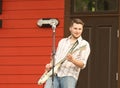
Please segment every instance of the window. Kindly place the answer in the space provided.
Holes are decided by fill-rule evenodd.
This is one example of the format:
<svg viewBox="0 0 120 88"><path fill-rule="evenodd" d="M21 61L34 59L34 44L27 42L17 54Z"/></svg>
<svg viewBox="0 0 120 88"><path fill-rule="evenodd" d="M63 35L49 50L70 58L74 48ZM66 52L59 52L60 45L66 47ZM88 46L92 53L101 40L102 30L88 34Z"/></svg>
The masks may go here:
<svg viewBox="0 0 120 88"><path fill-rule="evenodd" d="M118 9L118 0L71 0L72 4L71 2L71 6L73 6L72 9L73 14L74 13L89 12L109 12L113 11L111 12L119 10Z"/></svg>

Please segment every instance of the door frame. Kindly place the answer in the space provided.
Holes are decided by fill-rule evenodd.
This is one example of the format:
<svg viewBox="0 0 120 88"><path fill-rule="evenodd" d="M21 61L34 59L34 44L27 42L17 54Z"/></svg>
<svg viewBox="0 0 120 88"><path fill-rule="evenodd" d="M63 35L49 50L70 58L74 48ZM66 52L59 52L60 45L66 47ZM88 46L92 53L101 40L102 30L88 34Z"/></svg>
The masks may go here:
<svg viewBox="0 0 120 88"><path fill-rule="evenodd" d="M119 2L118 5L119 3L118 8L118 13L116 14L109 14L105 15L101 14L104 16L118 16L119 19L118 20L119 23L117 24L119 25L118 28L118 37L119 35L118 40L118 88L120 88L120 79L119 81L120 76L119 78L120 72L120 0L117 1ZM68 25L70 21L70 18L73 17L77 17L78 15L71 16L71 1L69 0L65 0L65 11L64 15L65 13L64 17L65 15L64 25L64 29L68 29ZM67 37L69 34L70 33L66 30L64 30L64 37ZM100 15L88 15L89 17L96 16L102 16ZM85 16L83 15L82 15L83 17ZM87 17L87 14L86 15Z"/></svg>

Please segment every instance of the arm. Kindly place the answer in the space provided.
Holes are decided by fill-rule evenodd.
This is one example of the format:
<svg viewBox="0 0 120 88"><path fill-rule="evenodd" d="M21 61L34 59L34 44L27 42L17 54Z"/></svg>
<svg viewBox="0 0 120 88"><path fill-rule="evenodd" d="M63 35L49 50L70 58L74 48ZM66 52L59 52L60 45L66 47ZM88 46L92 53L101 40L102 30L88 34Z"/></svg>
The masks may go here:
<svg viewBox="0 0 120 88"><path fill-rule="evenodd" d="M83 62L77 59L73 58L74 57L70 54L67 55L67 60L71 62L77 66L81 68L83 68L84 64Z"/></svg>
<svg viewBox="0 0 120 88"><path fill-rule="evenodd" d="M74 56L72 54L69 54L67 55L67 60L71 62L74 64L79 67L82 68L82 69L85 68L87 60L90 53L90 47L89 44L87 43L86 47L85 48L85 49L80 51L80 52L75 59ZM77 59L76 59L77 58Z"/></svg>

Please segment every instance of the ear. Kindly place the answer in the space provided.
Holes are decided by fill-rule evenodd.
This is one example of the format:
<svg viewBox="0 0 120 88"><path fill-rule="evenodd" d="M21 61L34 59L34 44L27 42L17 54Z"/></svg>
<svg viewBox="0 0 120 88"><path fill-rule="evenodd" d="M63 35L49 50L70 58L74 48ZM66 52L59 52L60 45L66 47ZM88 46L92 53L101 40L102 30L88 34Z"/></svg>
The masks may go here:
<svg viewBox="0 0 120 88"><path fill-rule="evenodd" d="M70 33L72 29L70 26L69 29Z"/></svg>

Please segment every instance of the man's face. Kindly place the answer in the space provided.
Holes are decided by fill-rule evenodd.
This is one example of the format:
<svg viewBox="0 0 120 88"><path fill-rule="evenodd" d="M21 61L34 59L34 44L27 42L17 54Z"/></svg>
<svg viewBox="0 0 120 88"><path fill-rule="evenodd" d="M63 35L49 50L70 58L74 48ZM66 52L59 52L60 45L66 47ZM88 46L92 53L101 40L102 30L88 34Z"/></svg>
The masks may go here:
<svg viewBox="0 0 120 88"><path fill-rule="evenodd" d="M77 38L81 36L83 29L83 25L82 24L78 24L74 23L73 26L70 27L70 31L72 36L74 37L72 38Z"/></svg>

